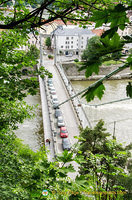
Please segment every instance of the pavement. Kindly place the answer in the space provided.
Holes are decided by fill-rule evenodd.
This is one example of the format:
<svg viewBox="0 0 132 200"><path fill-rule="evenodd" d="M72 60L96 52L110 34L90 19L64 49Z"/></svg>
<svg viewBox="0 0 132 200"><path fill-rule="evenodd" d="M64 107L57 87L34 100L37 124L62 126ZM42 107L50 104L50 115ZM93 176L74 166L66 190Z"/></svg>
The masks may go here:
<svg viewBox="0 0 132 200"><path fill-rule="evenodd" d="M48 155L48 160L53 162L55 154L60 154L63 152L62 145L62 138L60 138L60 130L57 126L57 120L55 117L54 112L55 112L53 108L52 109L51 98L49 95L48 88L46 83L46 79L44 82L40 77L41 98L42 106L43 117L44 129L44 138L46 147L49 152ZM77 118L73 109L73 107L70 101L60 106L63 116L64 122L69 134L69 138L72 145L78 141L74 138L74 136L79 136L79 126ZM50 59L49 60L45 54L43 57L43 64L45 68L53 74L53 82L59 102L60 103L69 98L68 92L67 91L58 71L54 65L54 61ZM77 163L73 162L72 161L73 166L76 170L76 172L74 173L69 173L68 176L73 179L75 179L75 178L78 173L78 167ZM57 133L56 142L53 133L57 131ZM45 139L49 139L49 137L51 141L49 146L49 143Z"/></svg>

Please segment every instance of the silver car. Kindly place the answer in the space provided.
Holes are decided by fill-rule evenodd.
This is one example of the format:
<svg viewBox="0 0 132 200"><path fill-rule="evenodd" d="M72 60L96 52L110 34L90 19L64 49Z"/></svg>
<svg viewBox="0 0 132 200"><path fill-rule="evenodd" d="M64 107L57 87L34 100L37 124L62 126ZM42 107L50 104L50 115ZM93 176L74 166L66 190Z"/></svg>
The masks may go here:
<svg viewBox="0 0 132 200"><path fill-rule="evenodd" d="M69 150L67 151L71 150L71 144L69 139L67 138L63 138L62 141L62 146L63 150Z"/></svg>
<svg viewBox="0 0 132 200"><path fill-rule="evenodd" d="M56 90L53 88L50 89L50 94L53 95L57 94L56 93Z"/></svg>
<svg viewBox="0 0 132 200"><path fill-rule="evenodd" d="M57 125L59 128L65 126L62 116L59 116L57 119Z"/></svg>
<svg viewBox="0 0 132 200"><path fill-rule="evenodd" d="M55 117L58 118L60 116L62 116L62 113L60 109L55 109Z"/></svg>

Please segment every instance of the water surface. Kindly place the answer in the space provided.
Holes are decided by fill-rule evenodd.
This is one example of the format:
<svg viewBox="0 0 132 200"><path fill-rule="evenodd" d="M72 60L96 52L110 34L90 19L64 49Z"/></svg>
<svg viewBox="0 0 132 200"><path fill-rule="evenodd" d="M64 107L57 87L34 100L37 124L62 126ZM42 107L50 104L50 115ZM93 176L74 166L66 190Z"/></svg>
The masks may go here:
<svg viewBox="0 0 132 200"><path fill-rule="evenodd" d="M37 95L33 96L29 95L29 96L25 98L25 100L28 104L32 106L38 104L38 106L35 111L36 116L32 119L26 119L23 124L21 124L20 123L19 128L16 132L17 137L21 139L22 139L24 144L28 144L31 149L35 151L36 151L40 148L43 143L43 128L42 113L40 97L40 96L39 92Z"/></svg>
<svg viewBox="0 0 132 200"><path fill-rule="evenodd" d="M105 123L105 127L106 127L109 133L114 134L117 138L118 141L125 144L129 144L132 140L132 100L123 101L115 103L106 104L106 105L97 106L92 106L90 105L100 104L117 100L125 98L127 98L126 93L126 86L129 80L110 80L105 82L105 89L106 87L105 93L102 99L100 101L97 97L96 99L90 102L86 102L85 98L81 98L81 96L79 96L80 100L89 119L91 123L92 127L94 127L97 122L101 119L103 119ZM95 81L72 81L73 88L74 88L76 92L78 92L82 90L92 84Z"/></svg>

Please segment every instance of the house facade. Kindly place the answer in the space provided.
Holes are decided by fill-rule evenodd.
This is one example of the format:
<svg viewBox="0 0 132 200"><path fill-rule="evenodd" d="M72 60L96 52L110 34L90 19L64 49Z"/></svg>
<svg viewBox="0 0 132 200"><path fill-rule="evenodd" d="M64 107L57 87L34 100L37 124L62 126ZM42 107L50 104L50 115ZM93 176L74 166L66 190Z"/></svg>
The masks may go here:
<svg viewBox="0 0 132 200"><path fill-rule="evenodd" d="M56 29L56 30L52 32L52 47L56 49L57 53L57 54L72 55L77 55L81 53L86 47L88 40L92 37L96 35L96 34L92 32L93 31L87 28L85 29L77 27L71 28L64 28L61 26Z"/></svg>

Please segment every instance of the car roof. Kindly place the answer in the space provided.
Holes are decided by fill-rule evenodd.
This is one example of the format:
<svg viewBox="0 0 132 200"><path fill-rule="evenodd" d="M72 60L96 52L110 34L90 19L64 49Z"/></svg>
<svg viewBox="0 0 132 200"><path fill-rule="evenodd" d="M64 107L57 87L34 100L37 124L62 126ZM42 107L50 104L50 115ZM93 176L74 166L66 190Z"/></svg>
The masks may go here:
<svg viewBox="0 0 132 200"><path fill-rule="evenodd" d="M67 138L63 138L62 140L64 141L62 142L69 141L70 144L70 140Z"/></svg>
<svg viewBox="0 0 132 200"><path fill-rule="evenodd" d="M62 127L59 129L63 130L66 130L66 127Z"/></svg>
<svg viewBox="0 0 132 200"><path fill-rule="evenodd" d="M57 97L56 93L55 95L52 95L52 98L57 98Z"/></svg>
<svg viewBox="0 0 132 200"><path fill-rule="evenodd" d="M62 119L63 121L63 117L61 116L59 116L58 119Z"/></svg>

